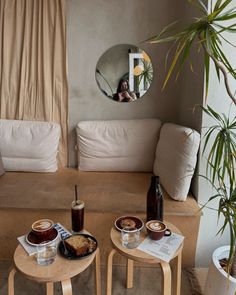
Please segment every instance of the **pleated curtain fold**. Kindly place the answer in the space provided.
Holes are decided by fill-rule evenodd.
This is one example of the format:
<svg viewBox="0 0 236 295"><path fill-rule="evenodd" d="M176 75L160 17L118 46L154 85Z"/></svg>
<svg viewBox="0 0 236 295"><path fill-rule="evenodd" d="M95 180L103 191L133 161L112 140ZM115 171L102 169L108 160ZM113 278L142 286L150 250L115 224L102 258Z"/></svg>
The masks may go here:
<svg viewBox="0 0 236 295"><path fill-rule="evenodd" d="M60 123L62 131L62 136L59 148L59 162L60 166L67 166L67 136L68 102L67 61L66 38L66 0L0 0L0 117L4 119L34 120L41 121L48 121Z"/></svg>

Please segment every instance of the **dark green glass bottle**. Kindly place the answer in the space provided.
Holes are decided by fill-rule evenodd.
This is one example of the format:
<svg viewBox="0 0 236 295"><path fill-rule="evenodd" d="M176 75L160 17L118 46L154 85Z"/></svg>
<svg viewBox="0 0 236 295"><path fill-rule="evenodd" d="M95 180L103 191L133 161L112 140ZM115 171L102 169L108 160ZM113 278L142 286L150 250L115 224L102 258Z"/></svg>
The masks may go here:
<svg viewBox="0 0 236 295"><path fill-rule="evenodd" d="M155 220L163 221L163 196L161 190L160 184L160 180L159 176L152 176L151 180L151 184L147 193L147 200L146 213L146 217L147 221L154 220Z"/></svg>

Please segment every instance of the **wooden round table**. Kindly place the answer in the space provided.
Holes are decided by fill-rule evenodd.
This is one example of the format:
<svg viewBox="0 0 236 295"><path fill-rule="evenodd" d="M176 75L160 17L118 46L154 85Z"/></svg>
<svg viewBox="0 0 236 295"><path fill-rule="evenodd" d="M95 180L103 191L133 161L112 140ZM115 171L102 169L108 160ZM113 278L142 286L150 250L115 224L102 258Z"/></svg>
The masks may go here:
<svg viewBox="0 0 236 295"><path fill-rule="evenodd" d="M35 257L27 254L21 245L18 245L15 251L14 256L14 266L9 274L8 281L8 295L14 295L14 276L17 270L27 278L39 282L46 282L47 295L53 295L53 282L61 282L62 287L63 295L72 295L71 278L79 274L89 267L95 258L95 270L96 292L97 295L101 295L100 268L100 252L98 248L95 252L86 258L79 260L69 260L64 258L58 254L55 260L52 264L46 266L38 265Z"/></svg>
<svg viewBox="0 0 236 295"><path fill-rule="evenodd" d="M116 252L127 258L127 288L133 288L133 262L136 261L146 263L156 264L160 264L163 274L163 295L171 295L171 271L170 264L160 259L150 255L136 248L132 249L128 249L122 246L121 241L121 233L113 227L110 232L110 236L113 248L110 253L108 257L107 280L107 295L111 295L112 291L112 273L113 257ZM175 288L175 295L180 295L181 279L181 269L182 255L183 241L182 243L174 255L172 261L174 258L174 266L175 270L174 272ZM172 223L165 222L168 228L174 233L182 234ZM140 243L147 237L147 233L143 230L140 235Z"/></svg>

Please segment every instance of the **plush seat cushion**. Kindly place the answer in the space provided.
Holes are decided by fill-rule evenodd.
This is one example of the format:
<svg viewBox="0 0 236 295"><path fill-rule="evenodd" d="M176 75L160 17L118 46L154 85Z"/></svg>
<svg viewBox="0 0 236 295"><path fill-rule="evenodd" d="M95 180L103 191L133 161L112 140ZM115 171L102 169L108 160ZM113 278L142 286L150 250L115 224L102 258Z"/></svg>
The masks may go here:
<svg viewBox="0 0 236 295"><path fill-rule="evenodd" d="M57 158L56 160L60 135L60 125L56 123L32 121L10 120L2 120L0 122L0 150L1 150L4 167L6 171L16 171L39 172L55 172L57 169Z"/></svg>
<svg viewBox="0 0 236 295"><path fill-rule="evenodd" d="M161 121L157 119L141 119L137 120L125 120L91 121L82 121L77 124L77 139L79 150L79 169L85 171L152 171L156 146L158 139Z"/></svg>
<svg viewBox="0 0 236 295"><path fill-rule="evenodd" d="M200 141L200 137L199 133L192 129L169 123L167 123L162 126L159 140L157 145L156 154L154 165L154 174L160 176L160 180L162 185L170 196L174 199L180 201L185 201L188 194L197 159L197 154Z"/></svg>

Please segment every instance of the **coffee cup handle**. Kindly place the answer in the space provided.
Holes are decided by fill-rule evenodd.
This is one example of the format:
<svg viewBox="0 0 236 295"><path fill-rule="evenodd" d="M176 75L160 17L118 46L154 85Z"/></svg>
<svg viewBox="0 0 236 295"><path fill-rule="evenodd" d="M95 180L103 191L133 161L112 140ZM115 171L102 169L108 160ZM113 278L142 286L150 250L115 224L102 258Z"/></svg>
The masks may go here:
<svg viewBox="0 0 236 295"><path fill-rule="evenodd" d="M171 232L172 233L170 229L166 229L165 234L165 236L171 236Z"/></svg>

